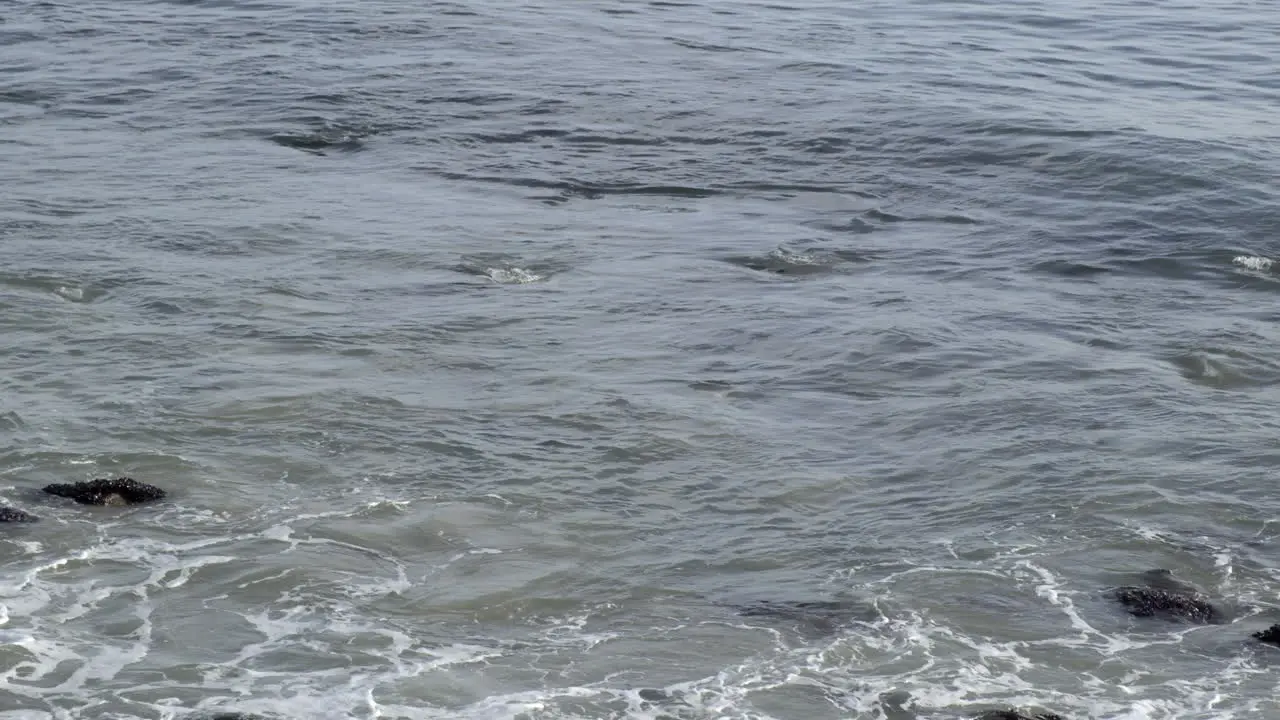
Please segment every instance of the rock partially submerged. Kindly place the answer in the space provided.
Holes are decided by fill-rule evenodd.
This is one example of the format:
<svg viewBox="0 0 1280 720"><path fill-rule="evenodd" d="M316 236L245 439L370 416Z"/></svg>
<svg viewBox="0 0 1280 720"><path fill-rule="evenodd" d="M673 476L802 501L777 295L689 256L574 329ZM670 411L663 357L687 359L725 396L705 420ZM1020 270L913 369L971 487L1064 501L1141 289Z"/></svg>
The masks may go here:
<svg viewBox="0 0 1280 720"><path fill-rule="evenodd" d="M72 499L78 503L90 505L131 505L159 500L165 498L165 491L157 487L123 477L114 479L99 479L68 484L51 484L42 489L47 493Z"/></svg>
<svg viewBox="0 0 1280 720"><path fill-rule="evenodd" d="M985 712L978 716L975 720L1065 720L1062 716L1052 713L1024 714L1020 712L1011 710L994 710Z"/></svg>
<svg viewBox="0 0 1280 720"><path fill-rule="evenodd" d="M1154 570L1143 574L1147 584L1119 587L1112 591L1112 596L1126 608L1130 614L1139 617L1157 617L1203 624L1215 624L1227 621L1223 611L1204 594L1195 588L1178 580L1167 570Z"/></svg>
<svg viewBox="0 0 1280 720"><path fill-rule="evenodd" d="M1264 630L1253 634L1252 637L1264 643L1280 646L1280 624L1274 624Z"/></svg>
<svg viewBox="0 0 1280 720"><path fill-rule="evenodd" d="M29 523L38 521L38 517L25 511L5 506L0 506L0 522L8 522Z"/></svg>
<svg viewBox="0 0 1280 720"><path fill-rule="evenodd" d="M1178 619L1203 624L1219 623L1223 620L1221 612L1204 596L1152 588L1127 586L1119 588L1115 591L1115 598L1124 605L1130 614L1139 617L1162 617L1168 619Z"/></svg>

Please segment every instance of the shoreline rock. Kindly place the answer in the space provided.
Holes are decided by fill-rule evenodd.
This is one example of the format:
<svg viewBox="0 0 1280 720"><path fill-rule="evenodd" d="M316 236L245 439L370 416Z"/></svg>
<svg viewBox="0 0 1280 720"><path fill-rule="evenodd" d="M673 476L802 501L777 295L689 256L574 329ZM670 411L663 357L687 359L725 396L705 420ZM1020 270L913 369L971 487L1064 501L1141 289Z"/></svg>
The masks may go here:
<svg viewBox="0 0 1280 720"><path fill-rule="evenodd" d="M123 477L114 479L98 479L67 484L52 484L42 488L45 493L69 498L81 504L104 506L132 505L160 500L166 496L165 491L155 486L138 482L132 478Z"/></svg>
<svg viewBox="0 0 1280 720"><path fill-rule="evenodd" d="M23 523L33 523L39 521L39 517L22 510L5 506L0 506L0 522Z"/></svg>

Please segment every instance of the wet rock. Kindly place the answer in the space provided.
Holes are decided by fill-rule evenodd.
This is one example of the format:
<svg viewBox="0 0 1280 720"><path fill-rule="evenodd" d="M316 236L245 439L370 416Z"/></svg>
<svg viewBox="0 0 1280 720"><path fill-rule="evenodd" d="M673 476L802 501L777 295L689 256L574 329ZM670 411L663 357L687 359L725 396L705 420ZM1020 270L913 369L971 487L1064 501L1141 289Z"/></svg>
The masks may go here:
<svg viewBox="0 0 1280 720"><path fill-rule="evenodd" d="M10 522L29 523L38 521L39 517L21 510L4 506L0 506L0 522Z"/></svg>
<svg viewBox="0 0 1280 720"><path fill-rule="evenodd" d="M1114 590L1114 596L1117 601L1124 605L1130 614L1139 617L1160 617L1204 624L1219 623L1223 621L1222 613L1204 596L1198 593L1137 586L1125 586Z"/></svg>
<svg viewBox="0 0 1280 720"><path fill-rule="evenodd" d="M1047 713L1025 714L1017 711L1009 710L995 710L985 712L978 716L975 720L1066 720L1062 716L1052 713Z"/></svg>
<svg viewBox="0 0 1280 720"><path fill-rule="evenodd" d="M652 702L661 702L670 700L671 696L664 691L657 689L645 688L639 690L638 694L641 700Z"/></svg>
<svg viewBox="0 0 1280 720"><path fill-rule="evenodd" d="M131 478L117 478L115 479L98 479L70 484L52 484L43 488L44 492L55 495L70 498L81 504L96 505L130 505L159 500L165 497L165 491L157 487L136 481Z"/></svg>
<svg viewBox="0 0 1280 720"><path fill-rule="evenodd" d="M1252 637L1264 643L1280 646L1280 624L1275 624L1262 631L1253 634Z"/></svg>
<svg viewBox="0 0 1280 720"><path fill-rule="evenodd" d="M1226 621L1223 611L1204 594L1193 586L1178 579L1169 570L1157 569L1142 573L1143 584L1118 587L1111 592L1112 597L1126 607L1130 614L1139 617L1157 617L1203 624L1214 624Z"/></svg>

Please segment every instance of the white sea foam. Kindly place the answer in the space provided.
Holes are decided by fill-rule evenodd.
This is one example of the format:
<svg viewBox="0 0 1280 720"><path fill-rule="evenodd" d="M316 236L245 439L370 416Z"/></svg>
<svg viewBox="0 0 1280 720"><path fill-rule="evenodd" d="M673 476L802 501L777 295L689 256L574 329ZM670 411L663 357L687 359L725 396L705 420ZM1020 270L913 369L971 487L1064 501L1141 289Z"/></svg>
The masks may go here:
<svg viewBox="0 0 1280 720"><path fill-rule="evenodd" d="M993 548L979 563L951 544L939 548L934 564L871 566L841 576L841 583L874 595L884 615L817 638L796 636L765 618L735 618L732 623L700 621L711 606L647 627L623 620L627 607L604 602L496 627L419 603L411 613L398 603L431 591L414 581L425 567L318 534L326 520L368 512L367 497L346 510L282 517L264 530L184 542L111 536L67 556L35 558L1 587L9 619L0 641L22 657L0 668L0 692L77 709L118 697L124 687L142 716L180 719L194 709L330 718L596 719L786 718L796 703L815 703L852 717L962 717L995 707L1045 708L1072 717L1221 720L1266 715L1276 710L1265 689L1266 669L1247 652L1180 660L1187 637L1203 628L1176 625L1132 628L1098 615L1085 598L1096 589L1081 587L1053 563L1054 542ZM923 610L904 600L919 588L946 586L967 575L961 587L1025 590L1028 601L1044 603L1040 636L1009 639L966 630L948 619L945 603ZM169 679L163 642L174 630L165 609L195 601L211 631L245 636L236 649L186 666ZM206 588L207 573L235 573L245 557L287 558L308 548L371 560L360 574L325 567L289 566ZM439 559L445 565L491 562L510 555L454 547ZM619 653L636 652L636 643L648 643L660 665L645 657L618 664ZM1152 543L1166 541L1159 529L1141 528L1140 535ZM260 599L254 608L230 597L239 594ZM724 658L708 671L703 653ZM1219 551L1212 557L1221 569L1231 556ZM595 672L600 662L618 665L616 672ZM657 670L668 676L658 683L645 676Z"/></svg>
<svg viewBox="0 0 1280 720"><path fill-rule="evenodd" d="M78 287L60 285L55 289L55 293L69 300L77 302L81 301L85 298L85 293L83 289Z"/></svg>
<svg viewBox="0 0 1280 720"><path fill-rule="evenodd" d="M503 284L525 284L538 282L546 278L525 268L513 267L500 268L490 267L485 269L485 274L496 283Z"/></svg>
<svg viewBox="0 0 1280 720"><path fill-rule="evenodd" d="M823 259L816 254L803 252L795 252L780 248L769 252L770 257L782 262L794 265L815 265L823 263Z"/></svg>
<svg viewBox="0 0 1280 720"><path fill-rule="evenodd" d="M1275 263L1273 259L1262 256L1238 255L1233 258L1233 263L1251 270L1260 271L1268 271L1272 269Z"/></svg>

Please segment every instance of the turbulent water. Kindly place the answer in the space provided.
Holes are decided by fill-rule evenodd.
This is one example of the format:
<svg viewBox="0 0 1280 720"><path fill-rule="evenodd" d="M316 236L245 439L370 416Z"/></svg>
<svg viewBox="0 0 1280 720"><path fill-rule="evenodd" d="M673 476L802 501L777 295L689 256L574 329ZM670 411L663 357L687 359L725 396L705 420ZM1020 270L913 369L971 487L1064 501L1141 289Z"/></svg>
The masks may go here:
<svg viewBox="0 0 1280 720"><path fill-rule="evenodd" d="M200 718L231 711L267 718L954 720L1009 706L1077 719L1253 719L1280 713L1280 652L1248 637L1280 618L1280 526L1276 526L1280 375L1280 15L1270 2L884 0L432 2L301 0L0 2L0 502L41 516L42 522L0 526L0 719ZM1128 616L1105 592L1154 568L1166 568L1223 604L1230 622L1204 626ZM124 475L164 487L164 502L125 508L83 506L39 492L47 484Z"/></svg>

